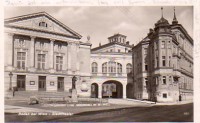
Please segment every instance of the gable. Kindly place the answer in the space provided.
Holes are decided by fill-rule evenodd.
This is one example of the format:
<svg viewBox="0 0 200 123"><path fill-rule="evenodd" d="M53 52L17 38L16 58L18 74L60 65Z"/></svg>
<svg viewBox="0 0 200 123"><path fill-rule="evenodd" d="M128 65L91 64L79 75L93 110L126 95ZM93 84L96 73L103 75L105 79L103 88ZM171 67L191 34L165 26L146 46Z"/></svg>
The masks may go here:
<svg viewBox="0 0 200 123"><path fill-rule="evenodd" d="M106 44L96 48L92 49L93 52L112 52L110 51L114 52L118 52L119 49L120 51L121 52L125 52L125 47L127 50L131 50L131 47L125 46L120 44L114 43L115 44L110 43L108 44Z"/></svg>
<svg viewBox="0 0 200 123"><path fill-rule="evenodd" d="M5 26L9 26L14 27L26 29L36 30L36 31L38 30L46 32L64 35L68 37L72 37L78 39L82 38L81 37L81 35L77 33L57 20L48 14L44 12L40 12L42 13L37 13L23 16L15 17L16 18L6 19L5 22ZM41 25L44 25L40 23L44 23L47 25L43 26Z"/></svg>

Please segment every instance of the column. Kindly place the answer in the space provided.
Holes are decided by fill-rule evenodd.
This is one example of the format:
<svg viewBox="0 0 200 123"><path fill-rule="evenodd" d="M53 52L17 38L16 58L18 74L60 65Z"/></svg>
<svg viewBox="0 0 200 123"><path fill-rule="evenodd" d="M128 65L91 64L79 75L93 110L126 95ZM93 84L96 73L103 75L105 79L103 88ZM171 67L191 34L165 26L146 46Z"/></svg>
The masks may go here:
<svg viewBox="0 0 200 123"><path fill-rule="evenodd" d="M71 47L72 43L68 43L67 54L67 58L68 62L67 67L68 74L72 73L71 72Z"/></svg>
<svg viewBox="0 0 200 123"><path fill-rule="evenodd" d="M31 36L30 49L29 55L30 57L29 56L30 60L29 58L30 62L29 64L30 70L30 71L34 71L35 65L35 38L37 37Z"/></svg>
<svg viewBox="0 0 200 123"><path fill-rule="evenodd" d="M127 98L126 93L126 89L127 83L125 84L123 84L123 99L126 99Z"/></svg>
<svg viewBox="0 0 200 123"><path fill-rule="evenodd" d="M49 60L49 64L50 72L53 73L54 71L54 42L55 40L54 39L50 39L50 56L48 60Z"/></svg>
<svg viewBox="0 0 200 123"><path fill-rule="evenodd" d="M80 70L80 58L78 58L82 56L79 56L79 45L77 44L75 45L76 49L76 56L77 54L76 62L76 71L77 73L75 74L79 74Z"/></svg>
<svg viewBox="0 0 200 123"><path fill-rule="evenodd" d="M98 84L98 98L102 98L102 84Z"/></svg>
<svg viewBox="0 0 200 123"><path fill-rule="evenodd" d="M13 66L14 62L14 53L13 55L14 51L13 46L14 48L13 44L14 46L13 42L13 38L14 34L10 33L6 33L5 38L6 36L5 42L6 46L5 47L5 62L6 70L8 71L12 71Z"/></svg>

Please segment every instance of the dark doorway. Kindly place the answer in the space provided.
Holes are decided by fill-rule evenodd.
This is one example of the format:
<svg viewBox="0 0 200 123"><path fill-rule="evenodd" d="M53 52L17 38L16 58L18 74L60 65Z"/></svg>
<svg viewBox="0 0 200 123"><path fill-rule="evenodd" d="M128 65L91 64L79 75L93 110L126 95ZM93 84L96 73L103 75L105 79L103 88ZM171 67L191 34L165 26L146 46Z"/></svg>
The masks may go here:
<svg viewBox="0 0 200 123"><path fill-rule="evenodd" d="M18 91L24 91L25 90L26 76L24 75L17 75L17 85Z"/></svg>
<svg viewBox="0 0 200 123"><path fill-rule="evenodd" d="M94 98L98 98L98 84L94 83L91 85L91 97Z"/></svg>
<svg viewBox="0 0 200 123"><path fill-rule="evenodd" d="M58 78L57 82L58 80L57 87L58 91L64 91L64 77L58 77Z"/></svg>
<svg viewBox="0 0 200 123"><path fill-rule="evenodd" d="M46 76L39 76L39 84L38 85L39 91L46 91Z"/></svg>
<svg viewBox="0 0 200 123"><path fill-rule="evenodd" d="M123 86L120 82L116 81L106 81L108 82L104 82L102 86L102 98L122 98L123 96Z"/></svg>

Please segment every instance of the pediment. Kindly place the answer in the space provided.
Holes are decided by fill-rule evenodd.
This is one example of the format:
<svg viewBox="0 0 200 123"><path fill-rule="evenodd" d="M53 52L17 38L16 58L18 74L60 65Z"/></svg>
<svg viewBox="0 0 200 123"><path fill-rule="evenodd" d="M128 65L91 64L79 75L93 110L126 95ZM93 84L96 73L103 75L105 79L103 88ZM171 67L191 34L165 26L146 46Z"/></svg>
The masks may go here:
<svg viewBox="0 0 200 123"><path fill-rule="evenodd" d="M5 26L11 26L21 28L35 30L46 31L47 33L50 32L52 33L65 35L69 37L71 37L79 39L81 38L81 35L77 33L71 29L54 18L48 14L44 12L40 12L42 13L36 13L28 15L21 16L13 18L7 19L5 21Z"/></svg>

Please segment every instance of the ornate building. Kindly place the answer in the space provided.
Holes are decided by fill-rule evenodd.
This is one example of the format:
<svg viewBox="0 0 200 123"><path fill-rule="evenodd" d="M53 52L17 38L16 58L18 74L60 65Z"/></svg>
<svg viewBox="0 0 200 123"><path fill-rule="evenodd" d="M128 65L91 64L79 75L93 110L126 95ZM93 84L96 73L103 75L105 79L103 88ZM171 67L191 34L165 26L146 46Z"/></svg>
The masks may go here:
<svg viewBox="0 0 200 123"><path fill-rule="evenodd" d="M17 87L19 91L69 91L72 85L72 77L75 76L78 78L77 85L77 89L78 93L81 93L81 83L84 82L88 83L90 80L90 68L87 66L90 66L90 53L91 43L84 43L80 41L82 36L77 33L48 14L44 12L40 12L7 19L5 21L5 28L4 32L5 36L5 65L4 63L5 71L5 90L11 89L13 87Z"/></svg>
<svg viewBox="0 0 200 123"><path fill-rule="evenodd" d="M149 100L161 102L174 102L180 100L191 100L193 96L193 40L181 24L179 24L175 14L175 8L174 11L174 17L171 25L162 15L160 20L155 24L155 28L150 30L147 36L138 44L132 48L133 58L133 70L132 74L133 78L133 97L137 99L145 100Z"/></svg>
<svg viewBox="0 0 200 123"><path fill-rule="evenodd" d="M128 82L127 78L127 74L131 72L132 68L132 59L131 46L127 40L126 42L126 36L121 34L116 34L108 38L109 43L102 45L100 43L99 47L93 48L91 51L91 71L92 75L91 78L91 97L106 98L104 97L119 98L126 98L126 96L130 94L127 93L127 86Z"/></svg>

